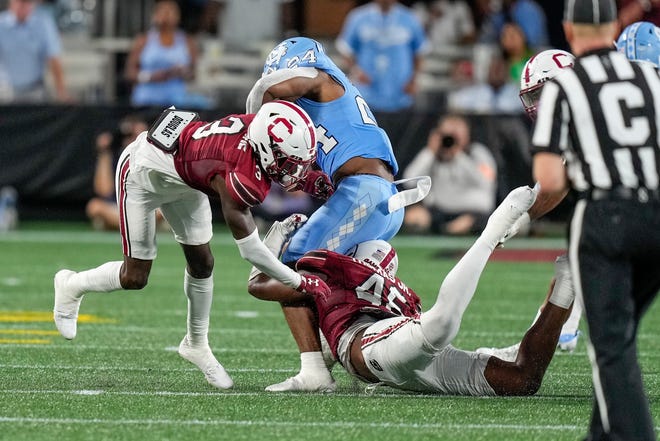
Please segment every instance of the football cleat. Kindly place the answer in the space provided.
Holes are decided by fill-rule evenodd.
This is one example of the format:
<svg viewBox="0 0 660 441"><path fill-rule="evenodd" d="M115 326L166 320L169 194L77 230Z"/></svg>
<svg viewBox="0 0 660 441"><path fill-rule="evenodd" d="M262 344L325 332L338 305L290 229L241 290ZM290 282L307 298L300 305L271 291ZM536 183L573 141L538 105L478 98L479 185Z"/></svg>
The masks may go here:
<svg viewBox="0 0 660 441"><path fill-rule="evenodd" d="M484 347L478 348L475 352L488 355L493 356L505 361L510 362L515 362L520 348L520 342L515 344L504 348Z"/></svg>
<svg viewBox="0 0 660 441"><path fill-rule="evenodd" d="M181 357L196 365L203 373L208 383L217 388L222 389L228 389L233 387L233 381L224 368L217 360L208 346L198 347L192 347L186 335L179 345L178 352Z"/></svg>
<svg viewBox="0 0 660 441"><path fill-rule="evenodd" d="M487 225L482 235L488 237L492 236L497 243L524 213L528 211L535 201L540 188L539 183L532 188L525 186L519 187L511 191L490 216L488 220Z"/></svg>
<svg viewBox="0 0 660 441"><path fill-rule="evenodd" d="M301 376L299 373L298 375L291 377L280 383L271 385L265 388L266 391L271 392L294 392L298 391L305 392L312 392L331 393L336 391L336 383L331 375L321 377Z"/></svg>
<svg viewBox="0 0 660 441"><path fill-rule="evenodd" d="M561 334L557 345L560 350L571 353L575 350L580 335L580 331L577 331L573 334Z"/></svg>
<svg viewBox="0 0 660 441"><path fill-rule="evenodd" d="M79 309L83 294L68 286L69 278L76 273L69 270L61 270L54 276L54 289L55 293L54 304L54 321L58 330L63 337L70 340L76 337L77 331L77 322Z"/></svg>

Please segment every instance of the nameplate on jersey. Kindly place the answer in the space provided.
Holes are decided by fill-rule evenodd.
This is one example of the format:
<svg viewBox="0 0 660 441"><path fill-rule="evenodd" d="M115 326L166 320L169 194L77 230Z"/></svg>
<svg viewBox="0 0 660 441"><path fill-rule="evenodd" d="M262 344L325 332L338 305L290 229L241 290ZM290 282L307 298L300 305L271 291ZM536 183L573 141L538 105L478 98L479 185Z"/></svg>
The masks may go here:
<svg viewBox="0 0 660 441"><path fill-rule="evenodd" d="M160 149L166 152L174 152L178 147L178 143L179 137L186 126L200 117L196 112L180 110L169 108L163 112L155 123L151 126L147 136L148 141Z"/></svg>

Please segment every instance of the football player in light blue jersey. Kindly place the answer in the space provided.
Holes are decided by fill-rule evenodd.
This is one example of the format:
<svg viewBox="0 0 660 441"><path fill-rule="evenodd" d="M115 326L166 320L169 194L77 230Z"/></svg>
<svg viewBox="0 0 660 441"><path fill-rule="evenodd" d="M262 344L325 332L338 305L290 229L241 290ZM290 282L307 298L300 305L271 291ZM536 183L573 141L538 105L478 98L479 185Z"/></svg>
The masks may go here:
<svg viewBox="0 0 660 441"><path fill-rule="evenodd" d="M262 77L251 90L246 105L248 112L256 112L263 103L276 99L284 99L293 101L307 111L316 126L318 145L317 165L331 178L335 192L292 237L282 257L284 263L293 263L310 250L325 248L342 254L360 242L379 239L387 241L397 233L403 221L403 207L423 197L430 187L430 181L420 180L417 188L398 193L394 180L398 167L390 142L385 132L378 125L366 102L344 74L325 53L321 44L309 38L295 37L279 43L267 57ZM270 386L265 390L278 392L295 390L318 391L334 390L335 383L322 361L318 330L315 315L309 301L285 286L268 290L268 296L259 291L250 293L261 299L280 302L292 333L301 353L301 372L281 383Z"/></svg>
<svg viewBox="0 0 660 441"><path fill-rule="evenodd" d="M622 32L617 40L616 45L618 51L624 53L629 60L641 63L649 63L660 69L660 28L649 22L636 22L627 26Z"/></svg>

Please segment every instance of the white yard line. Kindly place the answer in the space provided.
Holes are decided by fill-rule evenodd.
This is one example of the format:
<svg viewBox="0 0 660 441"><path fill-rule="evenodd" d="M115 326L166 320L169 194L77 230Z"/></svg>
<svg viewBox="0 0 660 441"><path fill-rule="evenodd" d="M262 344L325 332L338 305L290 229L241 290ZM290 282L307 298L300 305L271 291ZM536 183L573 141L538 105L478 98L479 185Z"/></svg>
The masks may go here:
<svg viewBox="0 0 660 441"><path fill-rule="evenodd" d="M200 371L196 368L172 368L150 367L113 366L71 365L38 365L32 364L28 365L18 364L0 364L0 369L38 370L47 370L52 372L54 370L77 370L108 371L125 371L148 372L158 371L159 372L185 372ZM296 373L299 369L285 369L241 368L226 368L233 373L249 373L253 372L260 373Z"/></svg>
<svg viewBox="0 0 660 441"><path fill-rule="evenodd" d="M0 417L0 423L39 424L99 425L178 425L201 426L245 426L316 427L339 428L386 428L444 430L479 430L536 431L544 430L559 431L572 431L585 430L583 426L573 425L528 425L506 424L475 424L437 423L433 424L413 423L368 423L352 421L313 422L258 420L187 420L165 419L104 419L92 418L88 419L76 418L42 418L20 417Z"/></svg>

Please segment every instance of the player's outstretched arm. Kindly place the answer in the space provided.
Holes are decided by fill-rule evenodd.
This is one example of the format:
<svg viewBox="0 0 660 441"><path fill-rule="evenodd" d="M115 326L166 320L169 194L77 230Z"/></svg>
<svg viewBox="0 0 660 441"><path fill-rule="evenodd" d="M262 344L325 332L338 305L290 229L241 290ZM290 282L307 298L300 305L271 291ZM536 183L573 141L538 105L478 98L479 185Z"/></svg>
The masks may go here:
<svg viewBox="0 0 660 441"><path fill-rule="evenodd" d="M231 231L242 257L251 263L265 274L302 293L311 294L317 291L323 293L329 290L323 281L314 276L304 277L282 263L274 255L261 241L249 207L240 204L231 197L224 181L220 176L215 176L210 184L220 196L224 218Z"/></svg>
<svg viewBox="0 0 660 441"><path fill-rule="evenodd" d="M344 92L344 88L326 73L311 67L300 67L293 69L284 69L276 71L264 76L256 82L249 94L246 103L246 113L256 113L262 104L277 99L282 99L290 101L294 101L302 97L308 98L318 102L327 102L341 97Z"/></svg>

